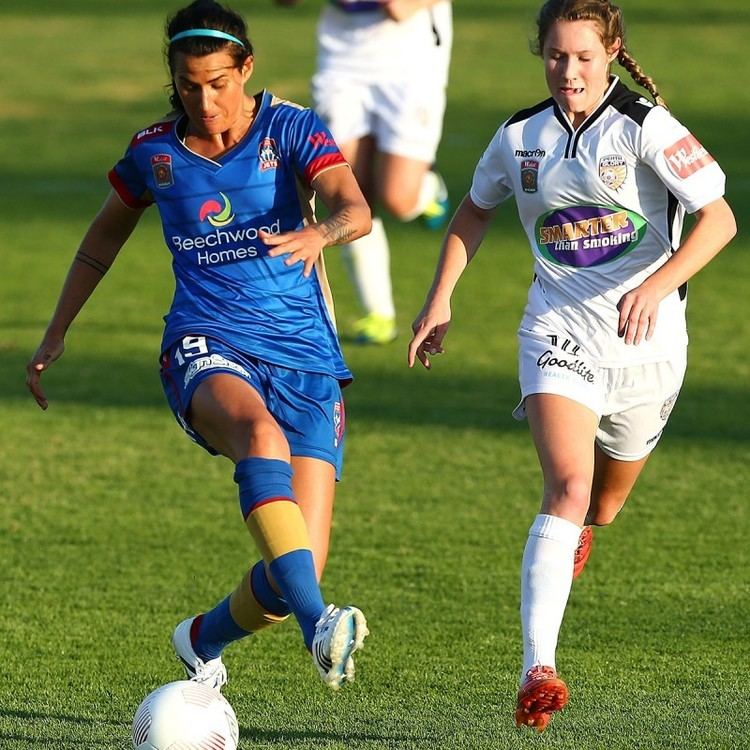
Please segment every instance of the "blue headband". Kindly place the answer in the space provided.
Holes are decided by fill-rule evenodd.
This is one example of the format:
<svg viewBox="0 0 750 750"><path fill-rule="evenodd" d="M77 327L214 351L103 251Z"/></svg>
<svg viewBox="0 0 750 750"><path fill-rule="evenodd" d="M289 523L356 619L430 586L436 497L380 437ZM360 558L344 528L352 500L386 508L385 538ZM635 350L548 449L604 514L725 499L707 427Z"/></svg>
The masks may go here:
<svg viewBox="0 0 750 750"><path fill-rule="evenodd" d="M227 40L235 43L245 48L246 44L233 35L214 29L208 29L198 28L180 32L174 35L169 41L170 45L176 41L184 38L195 37L212 37Z"/></svg>

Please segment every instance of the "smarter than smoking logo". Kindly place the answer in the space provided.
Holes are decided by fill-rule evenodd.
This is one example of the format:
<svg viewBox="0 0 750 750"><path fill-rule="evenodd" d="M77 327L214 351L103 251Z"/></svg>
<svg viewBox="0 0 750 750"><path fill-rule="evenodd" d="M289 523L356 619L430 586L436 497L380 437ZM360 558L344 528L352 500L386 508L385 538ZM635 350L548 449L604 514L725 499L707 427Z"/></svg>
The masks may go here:
<svg viewBox="0 0 750 750"><path fill-rule="evenodd" d="M646 220L636 213L616 206L581 205L558 209L542 215L536 222L536 235L537 247L544 257L556 264L580 268L596 266L614 261L634 249L644 237L647 230Z"/></svg>
<svg viewBox="0 0 750 750"><path fill-rule="evenodd" d="M204 202L201 206L199 212L199 218L201 222L207 220L213 227L224 227L231 223L235 217L230 200L224 193L220 192L219 195L223 204L216 199L212 199Z"/></svg>

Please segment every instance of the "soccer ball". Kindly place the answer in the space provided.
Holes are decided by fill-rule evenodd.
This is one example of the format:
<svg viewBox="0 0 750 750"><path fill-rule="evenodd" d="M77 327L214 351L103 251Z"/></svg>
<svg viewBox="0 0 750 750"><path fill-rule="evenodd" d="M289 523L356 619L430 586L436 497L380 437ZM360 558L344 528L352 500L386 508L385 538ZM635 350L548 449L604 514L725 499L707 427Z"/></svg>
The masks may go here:
<svg viewBox="0 0 750 750"><path fill-rule="evenodd" d="M196 682L183 680L169 683L157 688L145 698L136 711L132 726L132 741L134 750L236 750L239 733L236 716L230 704L217 690Z"/></svg>

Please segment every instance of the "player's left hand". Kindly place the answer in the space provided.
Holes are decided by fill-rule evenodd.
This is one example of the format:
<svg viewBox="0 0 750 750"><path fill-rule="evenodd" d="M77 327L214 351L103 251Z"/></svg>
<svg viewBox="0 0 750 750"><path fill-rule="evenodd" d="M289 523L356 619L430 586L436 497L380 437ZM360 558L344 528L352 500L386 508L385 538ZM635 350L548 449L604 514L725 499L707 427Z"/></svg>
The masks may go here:
<svg viewBox="0 0 750 750"><path fill-rule="evenodd" d="M619 311L618 336L624 339L626 344L639 345L644 339L649 340L653 335L657 320L660 297L649 289L648 284L644 283L623 295L616 307Z"/></svg>
<svg viewBox="0 0 750 750"><path fill-rule="evenodd" d="M263 230L259 230L259 237L263 243L271 248L268 253L269 257L275 257L283 255L288 255L284 262L289 266L300 262L304 263L303 275L308 278L325 244L322 235L312 226L307 226L295 231L272 234Z"/></svg>

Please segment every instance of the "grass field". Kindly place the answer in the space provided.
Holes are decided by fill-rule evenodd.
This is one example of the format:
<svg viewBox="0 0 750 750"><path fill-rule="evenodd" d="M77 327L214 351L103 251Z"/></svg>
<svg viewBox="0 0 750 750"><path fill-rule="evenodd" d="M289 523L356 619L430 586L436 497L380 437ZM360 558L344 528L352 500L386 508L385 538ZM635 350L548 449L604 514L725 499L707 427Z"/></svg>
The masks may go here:
<svg viewBox="0 0 750 750"><path fill-rule="evenodd" d="M512 713L520 655L518 572L527 530L539 504L540 476L527 429L509 416L516 398L515 334L532 267L513 206L504 208L456 294L448 351L430 373L405 368L407 332L431 279L440 239L419 226L389 223L401 337L384 349L345 348L357 380L348 392L348 454L323 592L330 601L355 600L369 615L372 633L353 688L330 696L319 683L292 623L235 646L225 653L231 679L225 692L240 720L242 749L481 750L537 746L562 750L728 750L748 747L746 674L750 656L747 541L750 428L748 303L750 186L746 49L750 14L745 0L721 0L699 7L673 0L623 0L633 54L659 84L668 103L724 166L741 234L690 286L691 347L688 380L664 438L618 523L598 533L594 556L574 588L561 637L557 664L572 690L570 706L540 738L513 728ZM76 245L107 192L106 174L134 132L166 111L160 32L165 14L180 5L150 0L2 0L0 18L3 105L0 114L0 749L128 748L131 714L149 690L181 675L168 643L175 622L223 597L255 557L241 523L229 464L199 451L180 433L161 395L156 364L163 315L172 294L169 265L155 213L146 217L70 332L65 356L45 378L51 408L43 414L24 389L24 366L39 342ZM457 0L450 98L439 161L457 201L468 187L475 162L505 116L546 96L540 62L526 50L536 5L516 0ZM248 19L257 51L255 86L307 103L318 1L289 12L264 1L235 0ZM343 329L358 314L335 249L328 260Z"/></svg>

